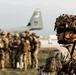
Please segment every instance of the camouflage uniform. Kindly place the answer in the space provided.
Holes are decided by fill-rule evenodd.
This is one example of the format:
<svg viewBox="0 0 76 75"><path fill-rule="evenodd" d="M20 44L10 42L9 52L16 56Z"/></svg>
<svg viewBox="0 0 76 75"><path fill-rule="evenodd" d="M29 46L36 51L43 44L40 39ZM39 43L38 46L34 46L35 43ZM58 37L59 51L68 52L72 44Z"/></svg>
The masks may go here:
<svg viewBox="0 0 76 75"><path fill-rule="evenodd" d="M4 70L5 66L5 56L4 47L4 43L2 39L0 37L0 69L3 70Z"/></svg>
<svg viewBox="0 0 76 75"><path fill-rule="evenodd" d="M9 55L8 50L8 38L6 36L7 34L4 30L1 34L1 38L3 41L4 45L4 49L3 49L5 53L5 65L7 65L9 60L9 56L7 55Z"/></svg>
<svg viewBox="0 0 76 75"><path fill-rule="evenodd" d="M19 49L20 42L19 38L19 34L17 33L15 33L14 38L12 44L12 52L11 56L12 62L12 67L15 68L16 68L16 64L18 60L17 56Z"/></svg>
<svg viewBox="0 0 76 75"><path fill-rule="evenodd" d="M29 32L30 34L29 30L26 30L25 33L25 38L23 39L28 40L30 46L31 39L30 36ZM30 52L31 48L28 52L28 64L31 65L31 50Z"/></svg>
<svg viewBox="0 0 76 75"><path fill-rule="evenodd" d="M50 75L75 75L76 73L76 53L75 49L74 52L71 58L71 53L70 55L73 45L73 43L76 39L76 15L72 15L65 14L61 15L56 19L55 26L54 30L57 30L57 34L55 35L57 35L57 39L59 44L64 44L58 48L57 48L50 52L50 53L47 59L46 58L46 63L43 67L41 72L41 70L40 69L38 75L42 75L42 72L44 72L44 74L43 75L45 75L45 73L48 73L50 72Z"/></svg>
<svg viewBox="0 0 76 75"><path fill-rule="evenodd" d="M21 71L22 69L23 67L24 69L24 71L27 71L28 61L28 51L30 50L30 46L28 41L26 40L22 40L19 47L19 54L18 52L19 59L19 63L20 67L19 67ZM22 62L24 66L22 67Z"/></svg>
<svg viewBox="0 0 76 75"><path fill-rule="evenodd" d="M32 60L31 58L32 63L31 67L34 68L36 68L37 70L38 66L38 57L37 59L38 51L39 47L37 38L36 37L36 33L33 32L32 35L31 48L31 56Z"/></svg>
<svg viewBox="0 0 76 75"><path fill-rule="evenodd" d="M12 47L13 40L12 33L10 32L7 33L8 43L8 48L9 56L8 54L9 58L9 62L11 65L12 68L12 57L11 59L12 51L13 48Z"/></svg>

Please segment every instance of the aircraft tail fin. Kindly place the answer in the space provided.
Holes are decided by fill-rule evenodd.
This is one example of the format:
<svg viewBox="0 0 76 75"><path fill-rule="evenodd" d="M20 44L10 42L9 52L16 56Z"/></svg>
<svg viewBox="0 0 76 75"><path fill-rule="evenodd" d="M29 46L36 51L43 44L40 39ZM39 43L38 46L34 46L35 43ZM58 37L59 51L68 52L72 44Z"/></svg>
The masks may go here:
<svg viewBox="0 0 76 75"><path fill-rule="evenodd" d="M43 29L43 24L42 20L41 11L38 9L36 9L34 13L33 14L33 15L30 20L27 26L25 27L27 27L31 30L39 30Z"/></svg>
<svg viewBox="0 0 76 75"><path fill-rule="evenodd" d="M33 14L27 26L15 27L16 28L6 29L6 31L17 32L22 32L26 30L39 30L43 29L43 25L42 21L41 12L39 9L36 9Z"/></svg>

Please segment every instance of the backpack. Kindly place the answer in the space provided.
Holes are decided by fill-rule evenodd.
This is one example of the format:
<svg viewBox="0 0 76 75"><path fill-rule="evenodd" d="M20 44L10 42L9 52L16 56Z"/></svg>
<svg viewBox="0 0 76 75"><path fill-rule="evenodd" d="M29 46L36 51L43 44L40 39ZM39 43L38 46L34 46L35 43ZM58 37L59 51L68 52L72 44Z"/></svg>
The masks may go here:
<svg viewBox="0 0 76 75"><path fill-rule="evenodd" d="M28 41L25 41L21 42L20 46L20 50L24 53L29 51L30 49L30 45L26 42Z"/></svg>

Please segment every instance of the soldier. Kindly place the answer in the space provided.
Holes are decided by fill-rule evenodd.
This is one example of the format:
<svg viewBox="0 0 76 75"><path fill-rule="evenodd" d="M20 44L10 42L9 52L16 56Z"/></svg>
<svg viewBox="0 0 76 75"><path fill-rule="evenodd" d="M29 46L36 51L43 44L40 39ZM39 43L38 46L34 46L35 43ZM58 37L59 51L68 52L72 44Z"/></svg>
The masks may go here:
<svg viewBox="0 0 76 75"><path fill-rule="evenodd" d="M12 46L13 40L12 33L10 32L7 33L8 42L8 46L9 58L9 62L11 65L12 68L12 59L11 61L12 57L11 59L12 50Z"/></svg>
<svg viewBox="0 0 76 75"><path fill-rule="evenodd" d="M31 59L32 63L31 68L36 68L37 70L38 66L38 57L37 59L39 45L38 44L38 39L35 37L37 36L35 32L33 32L32 35L31 48Z"/></svg>
<svg viewBox="0 0 76 75"><path fill-rule="evenodd" d="M27 30L25 32L25 40L27 40L30 46L31 41L30 32L31 31ZM31 50L30 52L31 48L28 52L28 64L31 65Z"/></svg>
<svg viewBox="0 0 76 75"><path fill-rule="evenodd" d="M3 71L5 67L5 56L4 47L4 43L2 39L0 37L0 69Z"/></svg>
<svg viewBox="0 0 76 75"><path fill-rule="evenodd" d="M4 44L4 49L3 49L5 53L5 63L7 66L9 59L8 54L9 56L8 49L8 38L5 36L7 36L7 32L5 31L4 30L1 34L1 39L3 40Z"/></svg>
<svg viewBox="0 0 76 75"><path fill-rule="evenodd" d="M19 67L21 71L22 69L23 68L25 72L26 70L27 72L28 60L28 53L30 49L30 46L28 40L25 39L25 35L26 34L22 33L20 46L19 47L19 54L18 52L19 59L19 63L20 67ZM22 63L24 65L22 68Z"/></svg>
<svg viewBox="0 0 76 75"><path fill-rule="evenodd" d="M18 33L15 33L14 36L12 44L11 48L12 46L12 56L11 54L12 60L12 67L15 68L16 68L16 64L18 60L17 56L19 49L20 42L19 35Z"/></svg>
<svg viewBox="0 0 76 75"><path fill-rule="evenodd" d="M71 59L71 55L70 55L73 45L73 43L76 39L76 22L75 24L76 19L75 21L76 16L72 15L64 14L62 15L60 15L56 20L55 24L55 28L54 28L57 32L56 36L57 34L57 39L59 44L62 44L60 47L53 50L51 52L46 60L45 66L40 70L39 71L38 75L42 75L43 72L44 74L43 75L46 73L47 73L47 75L50 73L50 75L75 75L76 73L76 66L75 68L76 60L76 53L75 49L74 52Z"/></svg>
<svg viewBox="0 0 76 75"><path fill-rule="evenodd" d="M55 28L54 29L57 30L57 34L56 35L57 35L58 42L59 44L63 44L63 47L66 48L69 52L70 53L70 57L72 57L72 58L70 58L69 63L71 62L71 64L70 65L68 65L68 68L66 69L67 64L64 65L65 67L62 67L62 70L65 74L72 75L76 74L75 70L76 70L76 67L74 67L76 63L76 50L74 50L74 53L72 54L72 56L71 55L73 44L76 39L76 21L75 18L76 18L76 15L69 15L69 14L64 14L58 17L55 23ZM69 71L67 69L69 69L69 67L72 65L72 66ZM63 18L61 19L60 24L58 24L59 23L60 18ZM75 63L75 64L72 63ZM73 68L73 71L72 68ZM74 72L73 72L74 69ZM65 18L67 18L65 19ZM71 61L71 60L73 60ZM63 50L64 51L64 50ZM62 64L63 65L63 64Z"/></svg>

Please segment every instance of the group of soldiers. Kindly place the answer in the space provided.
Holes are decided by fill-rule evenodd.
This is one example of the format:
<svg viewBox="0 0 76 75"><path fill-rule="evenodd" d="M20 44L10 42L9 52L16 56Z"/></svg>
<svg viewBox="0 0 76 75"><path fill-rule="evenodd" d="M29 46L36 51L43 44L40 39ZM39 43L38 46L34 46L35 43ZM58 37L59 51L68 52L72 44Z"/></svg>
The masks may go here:
<svg viewBox="0 0 76 75"><path fill-rule="evenodd" d="M57 40L57 41L60 45L61 46L56 48L50 52L47 58L44 66L40 66L39 69L38 75L76 75L76 15L63 14L61 15L57 18L55 23L54 30L56 30Z"/></svg>
<svg viewBox="0 0 76 75"><path fill-rule="evenodd" d="M38 69L39 71L38 70L38 75L76 75L76 50L75 46L76 42L76 15L62 14L64 15L60 15L56 20L54 30L56 30L57 40L59 41L57 41L60 45L61 46L56 48L50 52L47 58L44 66L42 66ZM6 35L6 32L2 32L0 38L0 66L3 71L5 67L5 65L9 62L7 61L9 55L9 61L11 65L12 68L16 68L17 62L19 62L20 70L24 69L26 72L27 68L28 64L29 64L31 68L38 68L38 61L37 57L39 45L39 41L38 41L36 33L32 33L31 35L27 29L25 32L20 35L17 33L16 32L12 38L12 33L7 33ZM24 65L22 68L22 63L24 63Z"/></svg>
<svg viewBox="0 0 76 75"><path fill-rule="evenodd" d="M39 41L37 37L37 34L34 32L30 34L29 30L26 30L26 31L19 34L17 33L11 34L13 33L9 32L8 33L4 31L2 33L1 31L0 38L0 69L3 70L5 69L8 64L10 64L12 68L15 68L16 70L17 66L17 62L19 62L19 69L22 70L27 71L28 66L29 64L30 68L38 68L38 61L37 57L39 45Z"/></svg>

